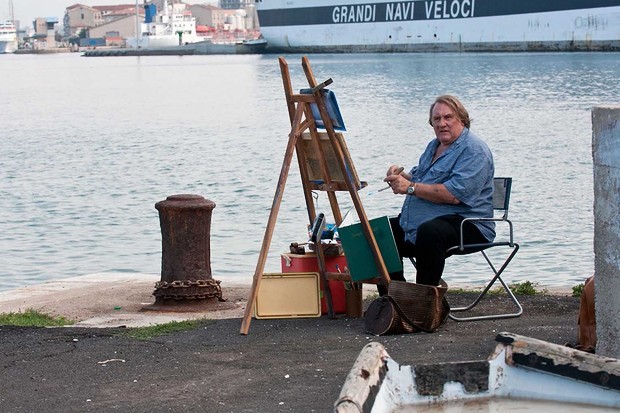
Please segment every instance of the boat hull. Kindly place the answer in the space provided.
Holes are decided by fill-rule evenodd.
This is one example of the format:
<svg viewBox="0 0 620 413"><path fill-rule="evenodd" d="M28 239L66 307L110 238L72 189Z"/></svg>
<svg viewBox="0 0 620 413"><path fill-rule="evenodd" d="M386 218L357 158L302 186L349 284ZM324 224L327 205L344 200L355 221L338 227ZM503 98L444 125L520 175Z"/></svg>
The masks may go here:
<svg viewBox="0 0 620 413"><path fill-rule="evenodd" d="M530 1L516 2L492 0L435 0L392 2L368 2L351 0L343 4L325 0L299 1L264 0L256 4L262 33L271 51L308 53L319 52L454 52L509 51L620 51L620 0L568 0L548 3Z"/></svg>
<svg viewBox="0 0 620 413"><path fill-rule="evenodd" d="M583 352L563 346L509 333L500 333L496 338L498 345L487 361L466 361L455 363L425 364L416 366L400 365L394 361L380 343L370 343L365 346L348 375L339 397L334 406L334 411L338 413L361 412L382 413L418 411L482 411L481 407L474 409L480 402L489 401L505 404L513 403L519 405L529 402L544 402L546 408L529 409L528 411L562 411L599 412L620 411L620 361ZM510 411L514 409L503 408L492 409L487 411ZM471 409L458 409L459 405L471 405Z"/></svg>
<svg viewBox="0 0 620 413"><path fill-rule="evenodd" d="M17 49L17 42L16 40L12 41L8 41L0 40L0 53L14 53Z"/></svg>

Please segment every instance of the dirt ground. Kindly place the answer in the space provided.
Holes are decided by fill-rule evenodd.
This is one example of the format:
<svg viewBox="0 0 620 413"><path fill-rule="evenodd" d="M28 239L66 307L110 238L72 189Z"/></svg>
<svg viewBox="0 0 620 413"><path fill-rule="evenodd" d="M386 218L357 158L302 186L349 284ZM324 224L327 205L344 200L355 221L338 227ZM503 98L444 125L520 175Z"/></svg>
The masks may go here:
<svg viewBox="0 0 620 413"><path fill-rule="evenodd" d="M0 412L11 412L327 412L331 411L347 375L363 346L372 341L382 342L392 358L401 364L426 364L486 359L495 346L496 333L506 331L560 344L576 340L579 299L564 295L519 296L525 312L520 318L460 323L449 321L436 332L377 337L366 334L363 319L340 316L336 319L326 318L253 320L248 335L240 335L241 317L204 319L196 329L142 341L123 336L124 328L79 327L57 328L24 328L0 326L0 366L2 373L0 384ZM462 293L449 293L448 297L453 307L472 296ZM486 308L501 306L495 301L503 297L494 297L480 305Z"/></svg>

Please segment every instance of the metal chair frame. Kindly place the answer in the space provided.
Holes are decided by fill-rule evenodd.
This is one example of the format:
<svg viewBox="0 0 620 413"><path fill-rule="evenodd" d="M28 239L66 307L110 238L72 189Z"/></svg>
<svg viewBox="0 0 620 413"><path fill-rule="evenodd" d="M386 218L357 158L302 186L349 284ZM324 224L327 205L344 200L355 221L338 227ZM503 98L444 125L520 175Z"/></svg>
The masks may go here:
<svg viewBox="0 0 620 413"><path fill-rule="evenodd" d="M501 218L466 218L462 221L460 229L460 244L450 248L445 252L449 255L465 255L480 252L484 257L489 267L493 270L494 276L487 284L484 289L471 304L463 307L451 308L449 316L453 321L473 321L493 319L502 319L519 317L523 312L523 308L507 284L502 278L502 274L519 250L519 244L514 242L513 225L508 218L509 205L512 182L512 178L508 177L494 177L493 209L502 213ZM458 317L452 314L458 312L464 312L473 309L483 298L497 281L500 282L504 290L516 308L516 312L465 317ZM509 228L509 235L507 241L494 242L475 244L464 244L463 227L466 222L483 222L490 221L507 224ZM512 250L499 269L497 269L490 259L485 250L500 246L509 246ZM415 260L410 258L411 262L415 265Z"/></svg>
<svg viewBox="0 0 620 413"><path fill-rule="evenodd" d="M512 182L512 178L508 177L495 177L494 182L493 209L502 213L501 218L465 218L461 224L460 237L460 244L447 250L447 254L452 254L463 255L479 251L484 257L490 268L493 270L494 276L474 301L469 305L462 307L452 308L449 317L455 321L476 321L480 320L514 318L519 316L523 313L523 308L515 296L501 276L519 249L519 244L514 242L513 224L508 218L509 206ZM451 313L468 311L475 307L498 280L500 282L504 290L515 306L517 311L513 313L508 313L463 317L456 317ZM509 227L509 234L508 241L493 242L478 244L464 244L463 235L463 227L466 222L483 222L485 221L491 221L499 223L506 223ZM498 270L497 270L484 250L500 246L507 246L511 248L511 252Z"/></svg>

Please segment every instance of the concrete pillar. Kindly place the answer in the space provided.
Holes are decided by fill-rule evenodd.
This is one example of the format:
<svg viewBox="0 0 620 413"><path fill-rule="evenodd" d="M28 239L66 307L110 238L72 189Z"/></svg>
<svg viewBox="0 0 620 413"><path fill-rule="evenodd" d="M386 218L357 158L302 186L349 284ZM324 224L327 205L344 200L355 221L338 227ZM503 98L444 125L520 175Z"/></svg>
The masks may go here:
<svg viewBox="0 0 620 413"><path fill-rule="evenodd" d="M604 356L620 359L620 193L620 105L602 105L593 108L592 114L593 134L592 146L593 150L594 190L594 242L595 264L595 310L597 326L597 354Z"/></svg>

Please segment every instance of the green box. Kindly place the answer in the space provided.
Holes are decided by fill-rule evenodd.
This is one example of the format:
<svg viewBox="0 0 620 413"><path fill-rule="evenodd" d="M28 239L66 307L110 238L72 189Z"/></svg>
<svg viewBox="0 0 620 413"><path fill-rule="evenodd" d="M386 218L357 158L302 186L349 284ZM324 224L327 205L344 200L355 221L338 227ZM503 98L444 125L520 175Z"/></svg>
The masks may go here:
<svg viewBox="0 0 620 413"><path fill-rule="evenodd" d="M351 276L353 281L362 281L380 276L379 271L377 267L369 244L364 233L360 223L350 225L338 228L338 233L340 238ZM399 256L389 222L388 216L368 220L370 225L387 269L389 273L403 270L402 261Z"/></svg>

